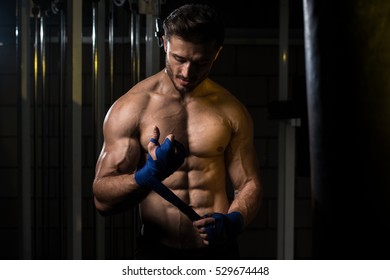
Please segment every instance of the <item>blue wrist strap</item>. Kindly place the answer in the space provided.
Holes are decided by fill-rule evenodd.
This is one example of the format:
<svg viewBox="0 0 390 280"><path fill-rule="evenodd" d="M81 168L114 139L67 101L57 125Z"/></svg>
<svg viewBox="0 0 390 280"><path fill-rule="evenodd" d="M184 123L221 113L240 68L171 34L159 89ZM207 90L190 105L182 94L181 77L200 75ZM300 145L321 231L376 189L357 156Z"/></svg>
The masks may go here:
<svg viewBox="0 0 390 280"><path fill-rule="evenodd" d="M158 141L153 138L149 140L157 145L159 145L156 150L156 155L157 159L155 160L148 154L147 161L144 166L135 173L134 177L137 183L141 187L149 187L166 200L178 208L182 212L189 217L191 221L202 219L195 211L172 192L169 188L164 185L161 181L168 177L178 169L182 165L187 154L183 145L179 142L175 140L171 142L167 137L161 147L158 142Z"/></svg>
<svg viewBox="0 0 390 280"><path fill-rule="evenodd" d="M171 141L167 137L162 145L159 144L158 141L152 138L150 141L160 146L158 146L156 150L156 156L158 158L154 161L150 154L148 154L147 160L144 166L138 170L135 174L135 179L138 185L141 186L146 185L145 183L149 178L153 176L157 178L161 181L168 177L176 171L184 162L184 160L187 155L186 151L183 145L179 142L175 140Z"/></svg>
<svg viewBox="0 0 390 280"><path fill-rule="evenodd" d="M211 246L212 245L228 242L235 239L239 234L242 230L244 226L244 221L242 215L238 212L232 212L227 214L215 213L211 215L215 220L215 224L209 224L205 229Z"/></svg>
<svg viewBox="0 0 390 280"><path fill-rule="evenodd" d="M147 186L153 190L162 197L169 202L175 206L183 213L193 222L197 220L201 219L201 216L196 213L189 205L184 202L178 197L172 191L156 178L154 177L150 177L147 181Z"/></svg>

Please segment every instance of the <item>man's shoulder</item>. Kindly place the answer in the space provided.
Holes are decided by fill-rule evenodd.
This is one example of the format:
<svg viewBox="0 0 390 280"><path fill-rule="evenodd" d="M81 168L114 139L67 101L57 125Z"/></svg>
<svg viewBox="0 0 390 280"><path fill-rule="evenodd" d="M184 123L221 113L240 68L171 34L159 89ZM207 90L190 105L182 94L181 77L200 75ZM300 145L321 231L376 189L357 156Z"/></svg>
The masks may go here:
<svg viewBox="0 0 390 280"><path fill-rule="evenodd" d="M147 77L139 82L134 86L134 89L138 89L141 88L144 90L149 91L153 91L161 82L162 73L161 71L151 76Z"/></svg>
<svg viewBox="0 0 390 280"><path fill-rule="evenodd" d="M208 80L211 90L211 95L210 93L211 98L215 100L216 102L220 107L232 110L237 109L243 109L241 108L245 106L244 105L230 90L218 83L210 79Z"/></svg>
<svg viewBox="0 0 390 280"><path fill-rule="evenodd" d="M159 73L155 74L142 80L133 86L124 94L116 101L123 107L131 107L136 104L137 108L148 102L152 93L154 93L159 83Z"/></svg>
<svg viewBox="0 0 390 280"><path fill-rule="evenodd" d="M225 101L232 101L237 102L238 100L233 93L229 89L212 79L207 79L208 86L213 94L225 99L228 99Z"/></svg>

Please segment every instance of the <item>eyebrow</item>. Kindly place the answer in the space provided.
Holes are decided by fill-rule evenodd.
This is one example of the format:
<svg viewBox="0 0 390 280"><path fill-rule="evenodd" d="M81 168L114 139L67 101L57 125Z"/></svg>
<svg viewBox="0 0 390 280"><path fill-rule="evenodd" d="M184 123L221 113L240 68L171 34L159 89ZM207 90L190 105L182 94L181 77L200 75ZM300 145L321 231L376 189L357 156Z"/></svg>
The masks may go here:
<svg viewBox="0 0 390 280"><path fill-rule="evenodd" d="M191 60L192 62L199 63L206 63L206 64L211 62L213 60L206 58L201 58L198 60ZM190 60L186 57L184 57L174 53L172 53L172 55L175 59L184 60Z"/></svg>

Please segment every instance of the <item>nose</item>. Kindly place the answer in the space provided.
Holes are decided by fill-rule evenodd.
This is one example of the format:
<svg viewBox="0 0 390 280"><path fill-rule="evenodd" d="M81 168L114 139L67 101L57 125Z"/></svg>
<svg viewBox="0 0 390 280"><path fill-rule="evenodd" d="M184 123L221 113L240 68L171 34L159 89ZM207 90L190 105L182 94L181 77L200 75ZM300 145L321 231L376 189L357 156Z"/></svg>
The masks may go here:
<svg viewBox="0 0 390 280"><path fill-rule="evenodd" d="M193 67L192 66L190 62L185 62L187 63L183 64L182 71L182 76L185 78L189 78Z"/></svg>

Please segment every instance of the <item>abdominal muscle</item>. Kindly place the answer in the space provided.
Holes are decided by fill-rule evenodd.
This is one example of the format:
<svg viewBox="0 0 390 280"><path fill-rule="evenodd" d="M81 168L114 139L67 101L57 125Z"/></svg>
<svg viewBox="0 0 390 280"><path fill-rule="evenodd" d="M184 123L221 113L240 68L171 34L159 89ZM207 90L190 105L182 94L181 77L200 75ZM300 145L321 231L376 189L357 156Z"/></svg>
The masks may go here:
<svg viewBox="0 0 390 280"><path fill-rule="evenodd" d="M181 199L192 208L201 216L214 212L227 213L229 204L226 192L223 156L204 159L188 158L182 168L162 182L168 187ZM204 247L202 240L194 228L190 219L174 206L154 192L152 191L140 205L140 210L141 220L143 224L143 234L148 237L165 245L177 248L190 249Z"/></svg>

